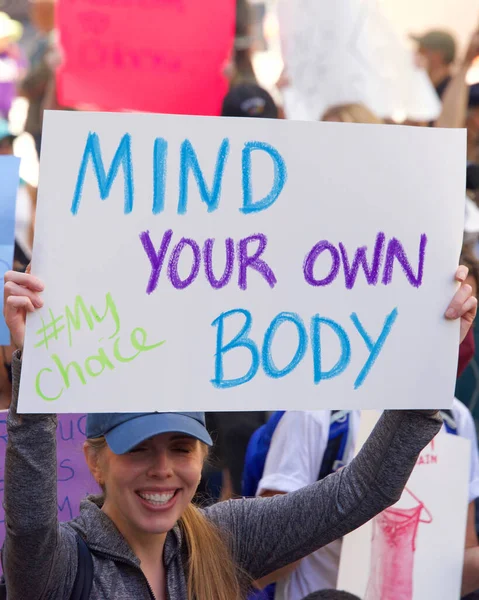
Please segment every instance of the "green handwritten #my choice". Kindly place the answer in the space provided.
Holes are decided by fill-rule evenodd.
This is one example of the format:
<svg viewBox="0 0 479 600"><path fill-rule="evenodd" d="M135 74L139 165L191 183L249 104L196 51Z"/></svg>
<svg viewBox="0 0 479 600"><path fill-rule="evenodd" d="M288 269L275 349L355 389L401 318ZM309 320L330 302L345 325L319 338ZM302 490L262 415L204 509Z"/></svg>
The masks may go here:
<svg viewBox="0 0 479 600"><path fill-rule="evenodd" d="M35 348L45 347L49 351L51 341L58 341L62 332L66 331L69 346L73 347L74 333L86 328L93 332L95 326L104 323L110 316L115 330L107 339L111 341L110 355L117 363L124 364L132 362L141 354L162 346L166 340L147 346L147 332L141 327L134 328L130 334L130 346L137 352L127 355L123 354L120 348L121 323L116 305L110 293L107 293L105 311L100 315L92 305L89 309L80 295L75 298L74 307L65 306L64 314L55 316L52 310L48 310L50 318L46 320L42 317L42 327L36 331L36 335L42 338L35 344ZM35 379L35 386L36 394L45 401L54 401L59 399L67 388L72 386L71 374L76 373L76 380L83 385L87 384L87 376L91 378L99 377L106 369L113 370L117 367L109 357L104 347L100 346L95 353L79 361L75 360L65 364L58 354L52 353L50 358L55 368L45 367L38 372ZM47 378L56 377L59 381L59 391L55 395L49 396L43 391L42 384ZM47 382L50 389L52 382ZM103 341L103 336L99 341Z"/></svg>

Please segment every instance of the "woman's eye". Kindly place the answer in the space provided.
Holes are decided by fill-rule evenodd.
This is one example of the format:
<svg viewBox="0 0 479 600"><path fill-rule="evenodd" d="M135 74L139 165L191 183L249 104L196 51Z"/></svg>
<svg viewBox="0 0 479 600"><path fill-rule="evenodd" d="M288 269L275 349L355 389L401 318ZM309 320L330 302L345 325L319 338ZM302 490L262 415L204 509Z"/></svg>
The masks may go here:
<svg viewBox="0 0 479 600"><path fill-rule="evenodd" d="M184 453L191 453L192 449L190 446L180 446L182 447L177 447L173 448L174 453L175 452Z"/></svg>
<svg viewBox="0 0 479 600"><path fill-rule="evenodd" d="M142 446L138 446L129 451L130 454L136 453L140 453L146 451L146 447Z"/></svg>

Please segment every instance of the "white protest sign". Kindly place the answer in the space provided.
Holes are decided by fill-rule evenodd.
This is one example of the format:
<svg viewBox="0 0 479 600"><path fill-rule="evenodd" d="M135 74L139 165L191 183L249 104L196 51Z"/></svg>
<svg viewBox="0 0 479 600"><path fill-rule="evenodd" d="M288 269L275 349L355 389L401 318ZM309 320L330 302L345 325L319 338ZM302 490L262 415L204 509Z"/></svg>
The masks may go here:
<svg viewBox="0 0 479 600"><path fill-rule="evenodd" d="M280 27L284 60L291 86L283 91L287 117L294 119L317 120L330 107L343 104L360 103L364 104L379 116L426 121L437 119L440 111L440 103L426 73L415 66L413 54L406 46L375 0L280 0L279 7Z"/></svg>
<svg viewBox="0 0 479 600"><path fill-rule="evenodd" d="M453 280L461 245L464 211L465 135L463 131L264 120L149 115L54 112L46 114L33 269L45 282L44 307L28 318L19 409L24 412L191 410L248 410L380 407L427 407L432 403L447 406L453 394L458 348L458 323L445 322L443 314L456 288Z"/></svg>
<svg viewBox="0 0 479 600"><path fill-rule="evenodd" d="M452 600L460 597L468 503L468 493L470 450L470 440L455 435L439 434L422 452L408 482L399 502L344 538L342 548L337 588L357 595L365 600L422 600L429 597L438 600ZM372 429L371 419L377 420L377 414L366 417L363 411L359 436L364 440Z"/></svg>

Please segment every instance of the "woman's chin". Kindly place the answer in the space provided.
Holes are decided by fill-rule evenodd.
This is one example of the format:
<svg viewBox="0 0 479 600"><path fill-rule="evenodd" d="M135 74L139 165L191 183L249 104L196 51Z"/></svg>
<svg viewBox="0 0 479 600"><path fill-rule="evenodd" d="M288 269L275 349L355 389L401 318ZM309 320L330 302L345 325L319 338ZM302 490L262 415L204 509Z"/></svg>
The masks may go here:
<svg viewBox="0 0 479 600"><path fill-rule="evenodd" d="M176 524L178 519L172 515L166 516L166 515L159 518L154 518L142 519L141 523L139 523L139 528L145 533L153 535L164 534L168 533Z"/></svg>

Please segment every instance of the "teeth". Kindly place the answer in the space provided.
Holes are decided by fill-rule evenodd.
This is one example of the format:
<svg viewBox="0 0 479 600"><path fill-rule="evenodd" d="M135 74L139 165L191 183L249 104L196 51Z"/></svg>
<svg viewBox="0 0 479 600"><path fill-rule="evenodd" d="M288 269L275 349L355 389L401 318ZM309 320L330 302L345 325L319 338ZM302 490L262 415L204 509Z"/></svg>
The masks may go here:
<svg viewBox="0 0 479 600"><path fill-rule="evenodd" d="M162 493L164 494L156 493L139 493L140 497L154 504L159 505L166 504L174 495L174 491L169 493Z"/></svg>

